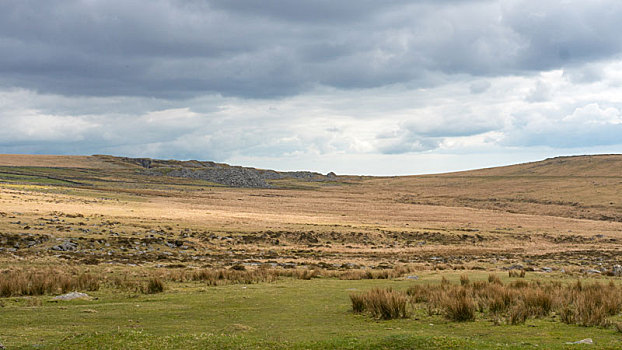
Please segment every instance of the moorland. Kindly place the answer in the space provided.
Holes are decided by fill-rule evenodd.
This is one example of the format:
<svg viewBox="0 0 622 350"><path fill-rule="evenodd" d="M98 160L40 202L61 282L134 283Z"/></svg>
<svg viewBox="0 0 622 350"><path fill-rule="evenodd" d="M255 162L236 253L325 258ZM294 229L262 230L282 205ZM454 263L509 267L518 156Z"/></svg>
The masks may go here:
<svg viewBox="0 0 622 350"><path fill-rule="evenodd" d="M622 347L622 258L622 154L563 157L505 167L432 175L389 177L348 176L307 172L281 172L208 162L98 156L0 155L0 342L7 348L260 348L571 348L583 345L566 343L590 338L598 349ZM86 293L85 297L68 301L56 298L68 292Z"/></svg>

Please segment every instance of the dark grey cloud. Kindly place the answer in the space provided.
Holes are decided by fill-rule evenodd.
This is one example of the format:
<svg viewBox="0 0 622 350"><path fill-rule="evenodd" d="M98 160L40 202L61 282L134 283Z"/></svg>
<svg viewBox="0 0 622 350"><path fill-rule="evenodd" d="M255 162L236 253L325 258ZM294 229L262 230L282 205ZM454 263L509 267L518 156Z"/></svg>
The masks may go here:
<svg viewBox="0 0 622 350"><path fill-rule="evenodd" d="M513 31L519 35L524 46L520 51L518 67L526 69L541 70L548 70L575 63L583 63L619 55L622 49L622 39L618 34L617 28L622 18L622 3L618 1L572 2L561 1L510 1L504 10L505 22Z"/></svg>
<svg viewBox="0 0 622 350"><path fill-rule="evenodd" d="M54 94L97 96L152 96L165 99L189 98L206 94L266 98L299 94L319 85L348 89L371 88L393 84L409 84L413 86L433 86L443 76L456 74L487 77L550 69L614 57L622 51L622 38L618 33L622 4L615 0L577 3L517 1L419 1L415 2L358 0L340 1L222 0L90 1L62 0L56 1L8 0L0 4L0 86L24 88Z"/></svg>

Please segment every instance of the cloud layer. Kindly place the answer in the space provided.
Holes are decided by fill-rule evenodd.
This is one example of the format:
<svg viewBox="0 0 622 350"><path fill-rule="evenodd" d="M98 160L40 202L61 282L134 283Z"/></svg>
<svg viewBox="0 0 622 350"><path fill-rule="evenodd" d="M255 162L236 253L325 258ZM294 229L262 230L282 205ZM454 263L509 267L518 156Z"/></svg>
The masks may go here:
<svg viewBox="0 0 622 350"><path fill-rule="evenodd" d="M547 154L593 151L597 147L622 152L622 38L619 34L622 6L618 1L428 1L314 1L258 0L54 1L9 0L0 3L0 118L0 153L108 153L143 156L251 161L277 168L299 163L291 159L351 159L356 172L367 173L365 155L390 159L398 155L445 154L500 152L531 154L533 149L548 148Z"/></svg>

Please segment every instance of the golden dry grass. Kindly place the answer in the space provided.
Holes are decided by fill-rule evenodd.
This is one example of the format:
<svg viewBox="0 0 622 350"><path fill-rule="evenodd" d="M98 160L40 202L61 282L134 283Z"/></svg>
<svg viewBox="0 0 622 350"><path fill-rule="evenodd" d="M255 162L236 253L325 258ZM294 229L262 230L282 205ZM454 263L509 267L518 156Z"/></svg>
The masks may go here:
<svg viewBox="0 0 622 350"><path fill-rule="evenodd" d="M153 264L169 261L198 266L226 267L238 264L272 264L325 269L391 267L401 264L414 264L426 269L497 269L517 264L530 269L548 266L558 269L580 264L586 271L591 268L610 269L619 261L622 238L622 221L595 219L599 215L617 216L622 210L622 177L599 177L589 176L553 177L527 174L536 164L453 175L387 178L346 178L349 184L337 186L318 185L312 190L290 189L249 189L199 186L176 179L141 177L130 172L104 168L109 164L118 165L114 159L94 157L103 164L100 172L86 174L43 168L55 177L93 183L87 186L30 184L11 181L0 182L0 245L7 261L18 257L43 260L66 259L95 263L107 262ZM59 252L50 249L61 240L74 240L79 248L75 251ZM606 156L602 164L617 169L621 156ZM29 246L29 235L45 236L46 241ZM62 166L83 162L82 158L63 157ZM95 175L117 181L99 182L87 179ZM583 158L575 168L586 172ZM537 169L554 167L548 161Z"/></svg>
<svg viewBox="0 0 622 350"><path fill-rule="evenodd" d="M100 169L111 168L98 158L91 156L70 156L48 155L9 154L0 154L0 166L21 167L54 167L77 168L102 168Z"/></svg>

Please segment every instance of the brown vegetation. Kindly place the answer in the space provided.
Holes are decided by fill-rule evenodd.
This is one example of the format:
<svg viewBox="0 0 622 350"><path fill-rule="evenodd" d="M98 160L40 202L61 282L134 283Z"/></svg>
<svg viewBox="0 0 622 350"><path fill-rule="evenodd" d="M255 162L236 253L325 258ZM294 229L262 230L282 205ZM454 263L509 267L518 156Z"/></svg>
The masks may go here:
<svg viewBox="0 0 622 350"><path fill-rule="evenodd" d="M361 313L365 312L369 313L372 317L385 320L408 317L407 307L408 303L408 297L404 292L396 291L390 288L384 289L375 288L367 292L359 294L350 294L353 310L356 313Z"/></svg>
<svg viewBox="0 0 622 350"><path fill-rule="evenodd" d="M147 286L145 290L147 295L148 294L154 294L163 292L165 287L163 282L160 278L156 277L152 277L154 278L150 278L147 284Z"/></svg>
<svg viewBox="0 0 622 350"><path fill-rule="evenodd" d="M495 275L490 275L488 282L478 281L471 283L465 274L461 278L461 285L450 284L445 278L440 285L414 285L405 292L412 306L425 308L430 315L441 314L450 320L460 322L476 320L477 312L488 317L497 324L503 320L512 325L524 323L529 317L539 318L550 316L554 311L562 322L584 326L606 326L610 324L609 317L617 315L622 311L622 288L614 284L604 285L597 282L592 284L584 284L579 281L575 284L568 285L557 282L526 281L518 280L504 285ZM376 317L382 318L379 311L372 311L372 307L380 309L371 300L384 300L386 305L393 305L390 301L402 296L401 291L374 289L366 293L350 294L354 313L369 312ZM400 315L406 315L408 310L404 310Z"/></svg>
<svg viewBox="0 0 622 350"><path fill-rule="evenodd" d="M0 272L0 297L21 296L32 296L50 294L65 293L71 291L94 291L99 289L101 280L97 277L89 273L72 274L63 272L59 270L49 268L38 270L33 269L25 270L9 270Z"/></svg>

